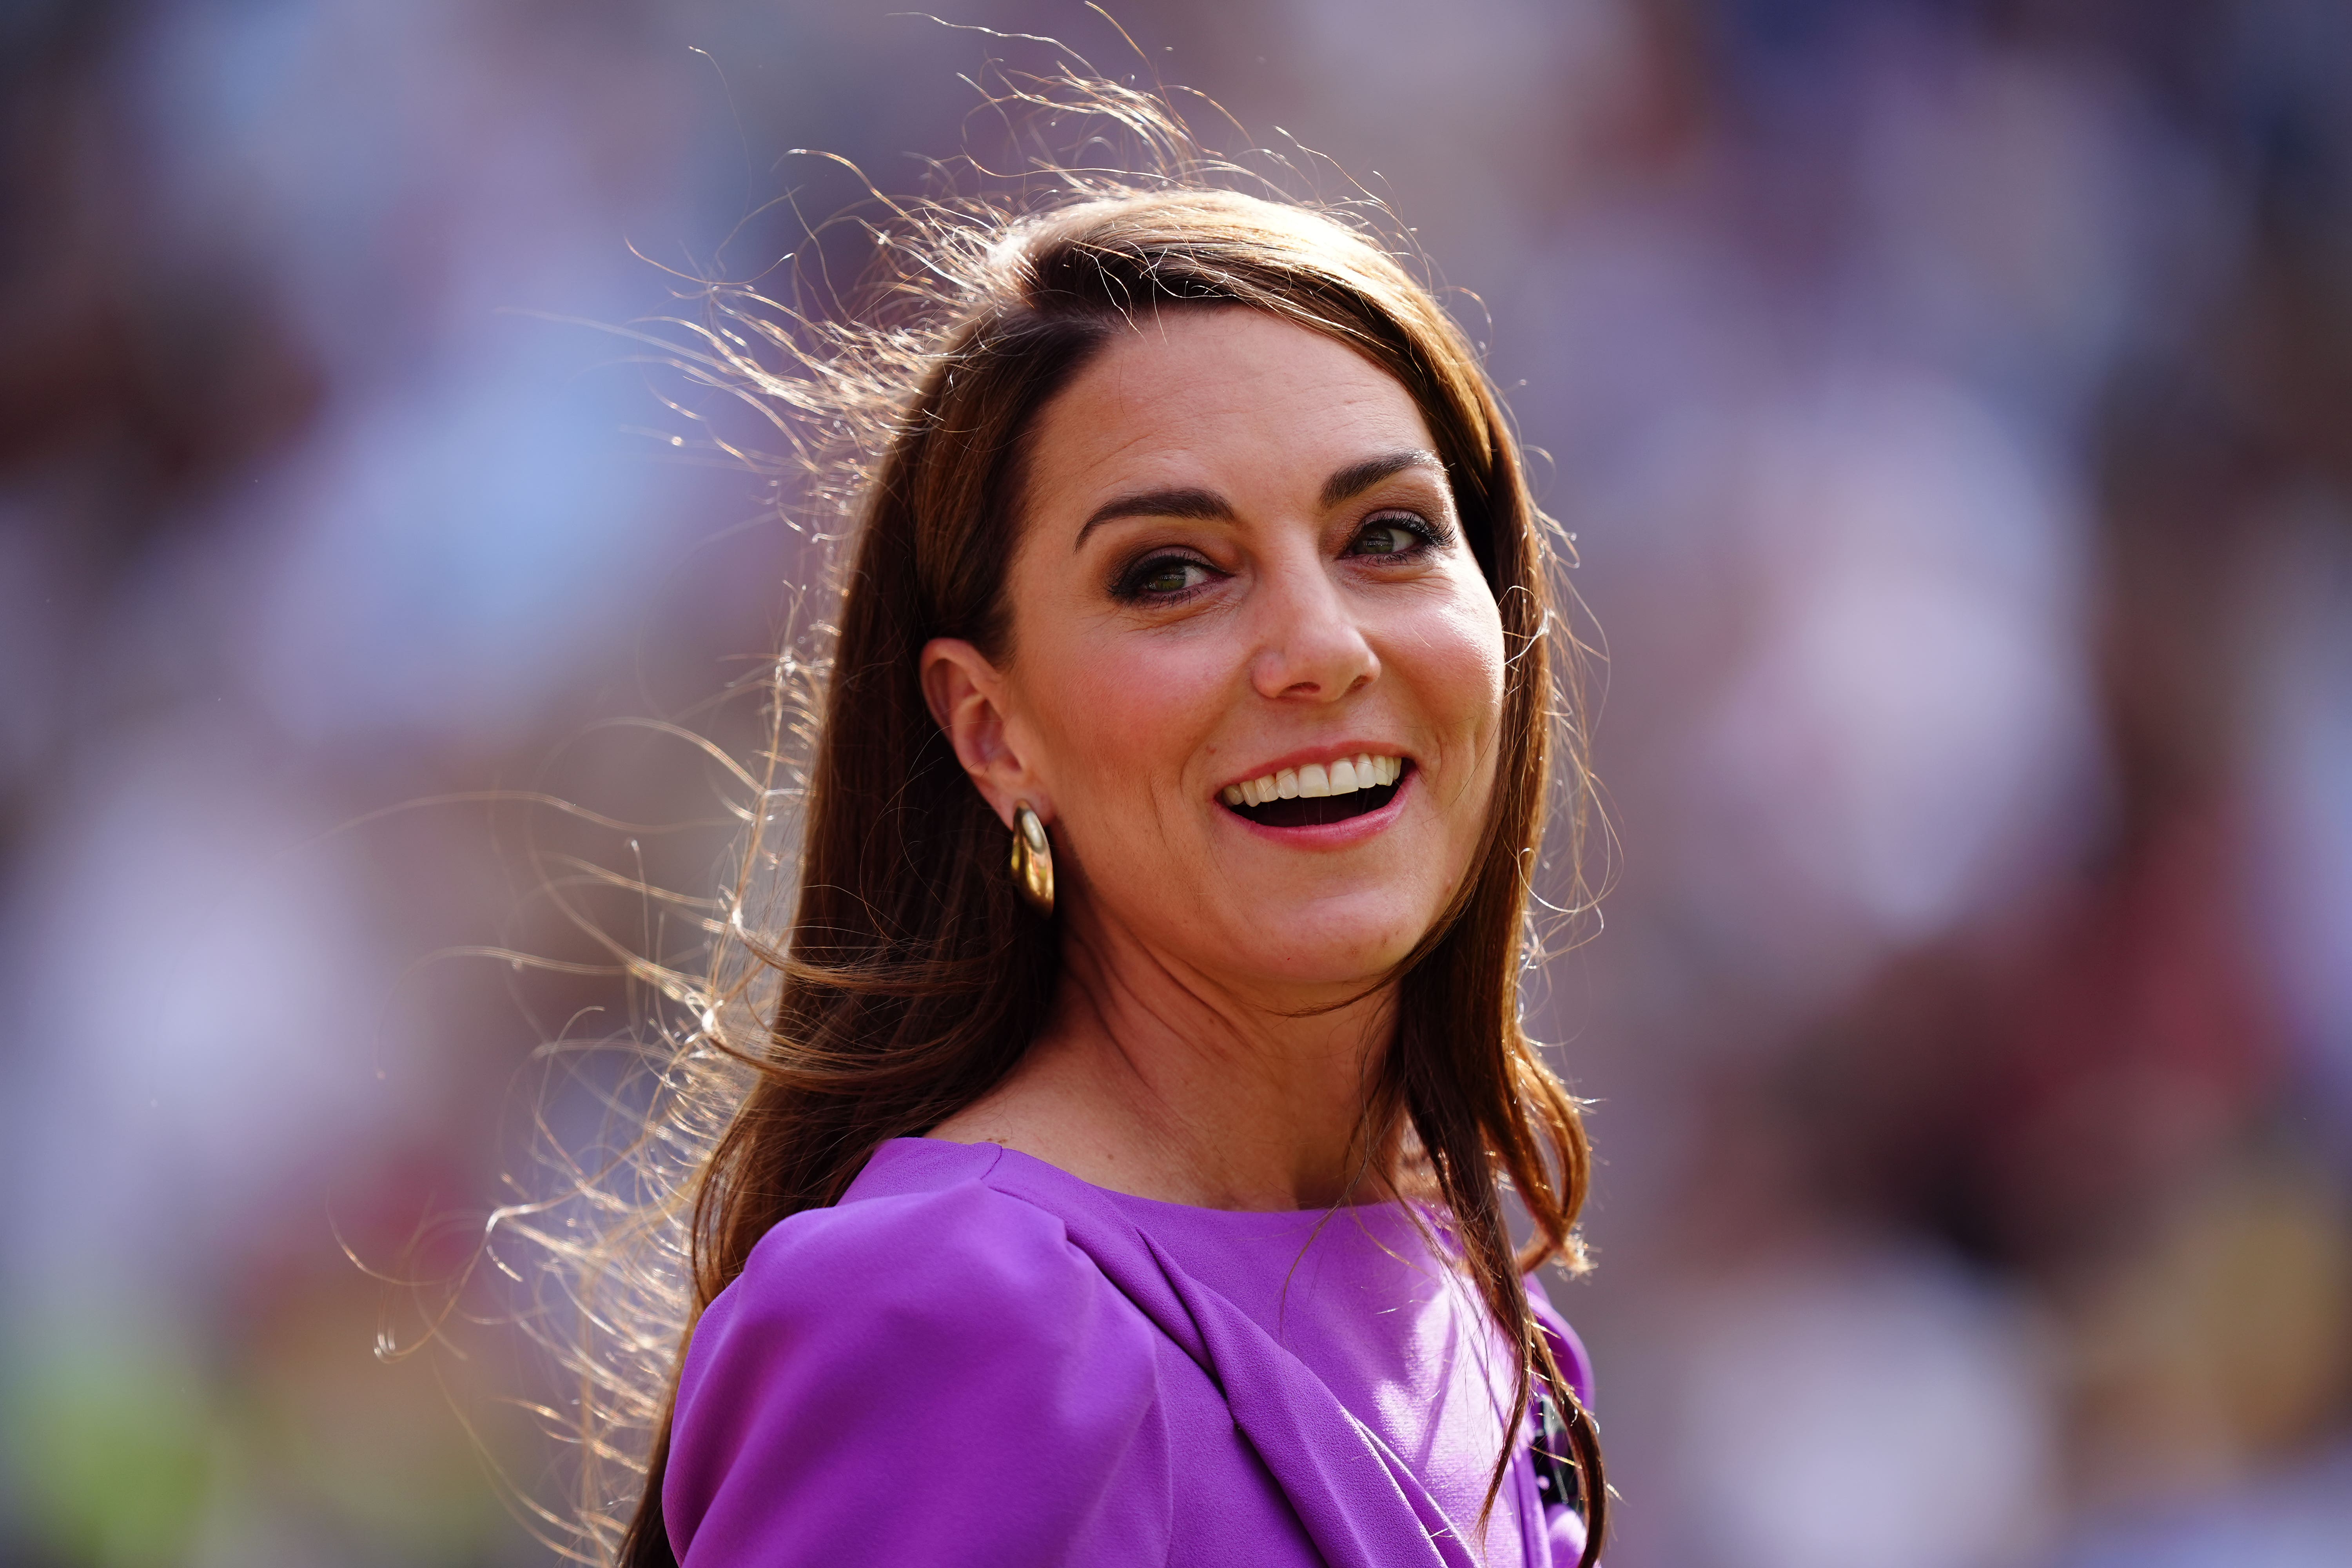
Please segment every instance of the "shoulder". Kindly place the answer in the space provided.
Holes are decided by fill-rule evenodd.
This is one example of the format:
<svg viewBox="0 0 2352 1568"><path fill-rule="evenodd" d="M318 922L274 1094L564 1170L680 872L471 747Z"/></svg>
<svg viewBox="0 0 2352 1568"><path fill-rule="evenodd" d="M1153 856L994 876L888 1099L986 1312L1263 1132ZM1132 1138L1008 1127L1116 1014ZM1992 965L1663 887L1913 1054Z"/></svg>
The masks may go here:
<svg viewBox="0 0 2352 1568"><path fill-rule="evenodd" d="M1158 1435L1156 1331L1069 1240L1053 1214L984 1184L989 1153L970 1150L919 1172L894 1169L861 1178L839 1205L791 1216L766 1236L697 1327L680 1371L664 1503L673 1539L687 1563L921 1560L935 1554L925 1530L1000 1531L1003 1561L1060 1561L1118 1488L1132 1489L1164 1467L1164 1439Z"/></svg>
<svg viewBox="0 0 2352 1568"><path fill-rule="evenodd" d="M861 1177L837 1205L795 1215L773 1227L752 1249L740 1277L713 1304L710 1314L725 1325L735 1321L824 1323L864 1335L875 1314L945 1330L977 1315L995 1319L1027 1303L1049 1311L1073 1293L1092 1293L1101 1278L1085 1256L1070 1246L1059 1219L1043 1209L999 1191L985 1181L994 1151L948 1146L953 1156L980 1156L909 1173L902 1157Z"/></svg>
<svg viewBox="0 0 2352 1568"><path fill-rule="evenodd" d="M832 1358L919 1360L965 1380L1011 1363L1118 1352L1126 1318L1145 1330L1087 1256L1070 1244L1060 1218L983 1183L984 1171L940 1185L852 1193L835 1206L803 1212L776 1226L752 1250L742 1274L715 1300L693 1335L680 1398L700 1362L752 1355L797 1362L820 1346Z"/></svg>

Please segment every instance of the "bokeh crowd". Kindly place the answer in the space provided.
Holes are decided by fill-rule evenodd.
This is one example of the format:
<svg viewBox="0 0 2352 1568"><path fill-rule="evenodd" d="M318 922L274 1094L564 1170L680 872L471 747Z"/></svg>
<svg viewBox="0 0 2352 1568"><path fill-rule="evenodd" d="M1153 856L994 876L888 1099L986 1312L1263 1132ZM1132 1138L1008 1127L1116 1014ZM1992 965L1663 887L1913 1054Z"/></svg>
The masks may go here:
<svg viewBox="0 0 2352 1568"><path fill-rule="evenodd" d="M0 1560L31 1568L540 1564L565 1465L522 1400L563 1398L482 1260L483 1215L532 1184L545 1041L627 1033L626 996L546 895L565 867L647 865L637 881L719 892L727 830L710 760L678 737L776 641L807 544L635 324L693 309L701 279L760 283L860 187L816 148L902 195L993 132L971 78L992 58L1039 68L1061 37L1108 75L1201 89L1176 100L1213 146L1275 148L1326 195L1370 192L1398 215L1508 392L1549 510L1576 537L1608 835L1591 859L1604 928L1530 979L1528 1019L1593 1110L1592 1274L1549 1287L1594 1349L1618 1517L1612 1568L2320 1568L2352 1561L2352 8L2332 0L1166 0L1097 13L1072 0L957 0L936 19L824 0L18 0L0 16Z"/></svg>

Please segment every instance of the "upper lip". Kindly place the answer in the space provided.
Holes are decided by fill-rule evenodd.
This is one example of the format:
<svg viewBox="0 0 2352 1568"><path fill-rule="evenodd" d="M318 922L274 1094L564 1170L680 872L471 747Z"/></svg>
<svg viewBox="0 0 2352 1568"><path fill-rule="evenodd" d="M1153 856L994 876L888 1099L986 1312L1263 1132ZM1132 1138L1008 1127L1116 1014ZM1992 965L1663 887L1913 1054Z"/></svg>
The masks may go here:
<svg viewBox="0 0 2352 1568"><path fill-rule="evenodd" d="M1218 784L1213 794L1221 794L1224 788L1238 786L1243 783L1311 764L1328 765L1342 759L1351 760L1359 755L1396 756L1410 764L1414 759L1403 747L1389 742L1360 741L1300 748L1294 752L1255 766L1244 773L1235 775Z"/></svg>

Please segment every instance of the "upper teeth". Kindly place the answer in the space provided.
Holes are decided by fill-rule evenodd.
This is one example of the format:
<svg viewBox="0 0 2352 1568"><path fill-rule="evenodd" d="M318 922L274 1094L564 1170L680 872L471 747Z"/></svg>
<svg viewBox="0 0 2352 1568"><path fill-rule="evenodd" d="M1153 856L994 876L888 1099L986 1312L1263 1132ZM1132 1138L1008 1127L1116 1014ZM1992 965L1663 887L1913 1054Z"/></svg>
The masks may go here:
<svg viewBox="0 0 2352 1568"><path fill-rule="evenodd" d="M1220 795L1228 805L1257 805L1278 798L1312 797L1343 795L1360 790L1395 784L1402 775L1402 758L1365 754L1324 764L1307 764L1297 769L1284 769L1224 788Z"/></svg>

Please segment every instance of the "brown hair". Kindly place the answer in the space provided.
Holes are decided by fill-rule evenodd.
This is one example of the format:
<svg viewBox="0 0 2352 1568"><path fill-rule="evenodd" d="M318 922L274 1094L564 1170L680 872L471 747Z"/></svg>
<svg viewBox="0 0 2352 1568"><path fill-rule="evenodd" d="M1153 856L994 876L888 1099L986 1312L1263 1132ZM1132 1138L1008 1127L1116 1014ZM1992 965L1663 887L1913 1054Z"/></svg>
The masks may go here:
<svg viewBox="0 0 2352 1568"><path fill-rule="evenodd" d="M1518 983L1532 936L1527 908L1559 764L1570 865L1582 835L1587 797L1580 736L1563 703L1552 544L1501 406L1465 335L1397 260L1339 216L1291 203L1208 187L1193 174L1142 189L1093 181L1010 223L926 216L881 232L897 268L867 305L864 357L833 364L876 396L901 387L896 416L865 480L805 784L792 918L781 943L751 937L738 900L734 938L769 979L754 1043L728 1048L714 1010L682 1056L748 1074L748 1083L692 1182L687 1325L740 1272L755 1242L790 1215L835 1203L884 1141L928 1131L1001 1082L1045 1022L1059 967L1056 927L1021 906L1007 871L1005 830L962 770L923 700L917 659L929 638L960 636L999 656L1009 635L1003 574L1018 532L1023 443L1045 404L1139 312L1213 306L1255 309L1342 342L1394 376L1414 398L1444 459L1465 531L1499 607L1508 653L1501 764L1482 845L1447 909L1400 970L1397 1031L1366 1110L1368 1135L1408 1134L1452 1218L1475 1287L1518 1357L1507 1432L1517 1432L1541 1376L1566 1408L1594 1555L1607 1523L1597 1440L1531 1317L1520 1275L1548 1260L1580 1261L1573 1230L1589 1166L1577 1107L1518 1025ZM620 1560L631 1568L672 1562L659 1507L670 1416L666 1397ZM1500 1195L1507 1180L1532 1220L1533 1240L1515 1249ZM1487 1490L1489 1509L1508 1468L1507 1440Z"/></svg>

